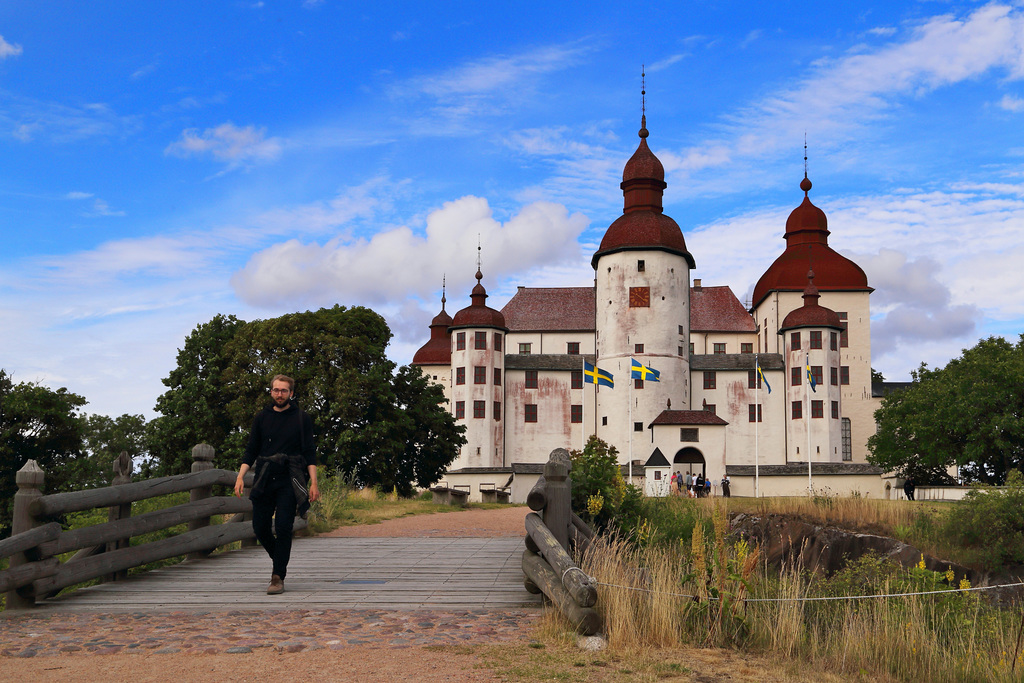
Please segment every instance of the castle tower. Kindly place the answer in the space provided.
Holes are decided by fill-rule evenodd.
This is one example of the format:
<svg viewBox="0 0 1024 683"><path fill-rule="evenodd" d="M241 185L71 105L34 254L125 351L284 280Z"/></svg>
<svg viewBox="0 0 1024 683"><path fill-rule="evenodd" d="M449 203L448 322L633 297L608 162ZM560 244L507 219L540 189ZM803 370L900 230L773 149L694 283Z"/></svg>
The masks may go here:
<svg viewBox="0 0 1024 683"><path fill-rule="evenodd" d="M430 338L414 355L411 364L419 366L424 374L432 381L443 386L446 398L450 400L451 392L451 359L452 349L450 329L452 318L445 310L446 299L443 291L441 301L441 310L432 320L429 326L430 332Z"/></svg>
<svg viewBox="0 0 1024 683"><path fill-rule="evenodd" d="M873 413L877 406L872 398L869 294L873 291L864 272L857 264L833 250L828 243L829 230L826 214L809 200L812 185L805 172L799 188L805 192L804 200L788 217L785 233L786 248L759 279L753 291L751 314L759 327L758 350L764 353L787 353L782 338L778 333L787 314L801 307L807 272L813 269L816 275L814 284L820 295L821 303L837 313L843 328L840 334L840 387L842 395L843 460L865 462L867 453L866 442L875 429Z"/></svg>
<svg viewBox="0 0 1024 683"><path fill-rule="evenodd" d="M451 469L470 467L500 467L504 465L503 397L504 345L507 330L503 315L485 304L488 295L481 282L483 276L479 268L476 274L477 283L471 293L471 305L456 313L449 329L451 340L451 408L458 422L466 426L466 442Z"/></svg>
<svg viewBox="0 0 1024 683"><path fill-rule="evenodd" d="M597 398L597 435L618 448L621 462L631 457L646 460L652 449L648 425L664 410L668 401L679 409L689 409L689 271L696 266L677 223L663 213L664 167L647 145L646 115L642 117L639 146L624 168L621 186L624 196L623 214L611 224L592 260L596 279L596 351L598 367L614 374L615 388L599 387ZM631 380L631 363L631 358L660 372L660 382Z"/></svg>
<svg viewBox="0 0 1024 683"><path fill-rule="evenodd" d="M840 361L840 337L843 327L837 313L819 305L819 293L814 284L814 274L812 270L807 276L808 282L803 294L803 305L788 314L779 329L780 343L785 349L784 355L786 368L787 461L842 462L841 441L841 394L839 381Z"/></svg>

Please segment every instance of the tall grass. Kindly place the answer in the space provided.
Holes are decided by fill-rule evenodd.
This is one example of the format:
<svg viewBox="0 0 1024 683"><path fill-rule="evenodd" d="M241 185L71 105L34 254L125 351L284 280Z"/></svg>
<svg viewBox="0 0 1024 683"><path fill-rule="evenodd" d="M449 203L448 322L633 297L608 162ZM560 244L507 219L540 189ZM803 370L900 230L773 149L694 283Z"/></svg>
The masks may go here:
<svg viewBox="0 0 1024 683"><path fill-rule="evenodd" d="M609 646L615 650L692 645L736 647L773 653L782 658L794 658L840 674L868 674L890 680L981 681L1024 680L1024 660L1016 649L1022 614L990 607L977 593L955 591L956 579L920 567L908 570L875 558L866 558L830 578L809 575L794 568L782 570L767 567L757 549L729 539L725 505L702 500L694 506L690 540L658 545L622 536L596 542L581 560L583 568L599 582L598 606L604 617ZM861 600L808 601L804 598L866 592L888 594L944 589L944 594ZM839 506L853 510L861 501Z"/></svg>

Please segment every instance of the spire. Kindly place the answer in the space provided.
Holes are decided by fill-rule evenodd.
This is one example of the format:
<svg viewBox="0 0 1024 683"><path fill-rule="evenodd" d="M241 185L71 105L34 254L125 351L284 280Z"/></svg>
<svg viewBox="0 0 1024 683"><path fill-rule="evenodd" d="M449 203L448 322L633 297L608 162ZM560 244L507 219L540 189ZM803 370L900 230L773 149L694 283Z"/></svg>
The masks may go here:
<svg viewBox="0 0 1024 683"><path fill-rule="evenodd" d="M812 186L811 182L808 177L808 167L807 144L806 132L805 131L804 152L804 177L800 184L800 188L805 192L805 196L809 201L808 193Z"/></svg>
<svg viewBox="0 0 1024 683"><path fill-rule="evenodd" d="M441 299L442 307L442 312L446 311L445 310L446 298L445 294L446 288L446 276L447 275L443 274L442 287L442 295Z"/></svg>
<svg viewBox="0 0 1024 683"><path fill-rule="evenodd" d="M642 113L641 128L638 134L641 139L644 139L648 137L649 133L646 127L646 119L645 112L646 108L645 97L646 93L645 86L645 68L642 64L642 88L641 92L642 98Z"/></svg>

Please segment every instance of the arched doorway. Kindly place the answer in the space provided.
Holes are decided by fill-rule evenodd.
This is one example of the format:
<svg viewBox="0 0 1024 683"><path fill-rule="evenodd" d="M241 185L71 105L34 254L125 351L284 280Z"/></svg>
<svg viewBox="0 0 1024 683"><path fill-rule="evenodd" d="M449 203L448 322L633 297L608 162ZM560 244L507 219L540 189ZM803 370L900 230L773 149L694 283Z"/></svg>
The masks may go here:
<svg viewBox="0 0 1024 683"><path fill-rule="evenodd" d="M685 477L685 472L692 472L693 475L702 474L706 477L706 462L703 455L697 448L691 447L686 447L679 450L675 455L673 459L673 471L676 465L683 465L681 470Z"/></svg>

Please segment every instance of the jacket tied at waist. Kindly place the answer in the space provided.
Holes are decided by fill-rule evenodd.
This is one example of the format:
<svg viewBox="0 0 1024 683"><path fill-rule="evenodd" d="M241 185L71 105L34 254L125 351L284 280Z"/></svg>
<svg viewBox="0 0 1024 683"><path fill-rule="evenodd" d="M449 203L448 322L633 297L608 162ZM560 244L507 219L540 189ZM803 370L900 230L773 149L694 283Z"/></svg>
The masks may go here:
<svg viewBox="0 0 1024 683"><path fill-rule="evenodd" d="M303 519L306 518L310 505L307 485L308 481L308 474L304 457L298 454L294 455L289 455L282 453L277 453L270 456L260 456L256 458L254 481L250 494L250 500L256 500L262 496L268 483L272 480L276 480L275 474L286 476L290 481L295 497L297 505L296 514Z"/></svg>

